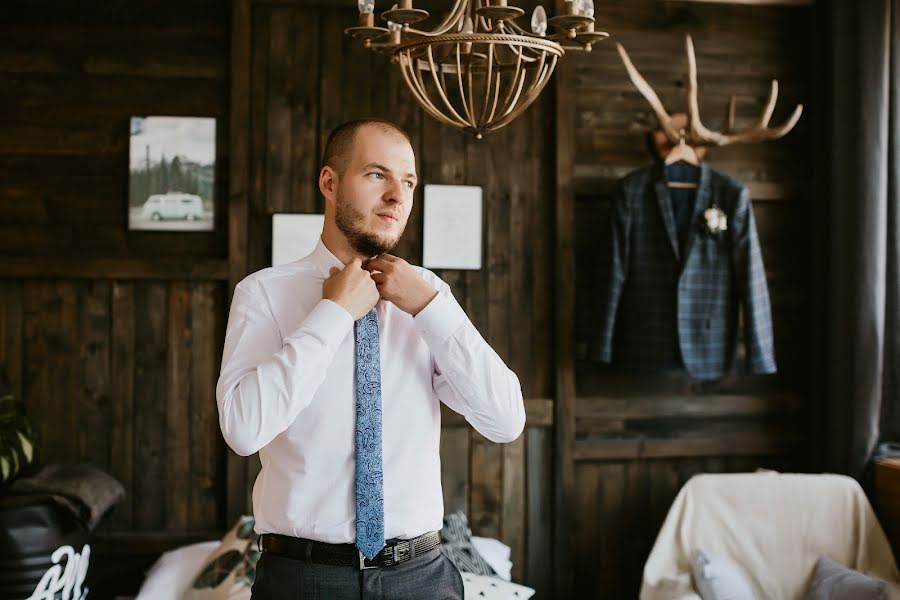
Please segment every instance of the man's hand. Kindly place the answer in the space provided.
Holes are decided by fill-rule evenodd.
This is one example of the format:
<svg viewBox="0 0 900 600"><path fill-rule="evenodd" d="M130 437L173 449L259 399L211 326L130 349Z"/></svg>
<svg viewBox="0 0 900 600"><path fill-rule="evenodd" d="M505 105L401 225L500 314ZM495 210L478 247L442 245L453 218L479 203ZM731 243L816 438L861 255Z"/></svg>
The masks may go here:
<svg viewBox="0 0 900 600"><path fill-rule="evenodd" d="M371 278L374 282L381 297L395 304L398 308L414 316L428 305L438 292L425 281L408 262L402 259L388 254L383 254L367 262L365 269L372 272Z"/></svg>
<svg viewBox="0 0 900 600"><path fill-rule="evenodd" d="M330 275L323 284L323 299L328 299L333 301L349 312L355 321L367 314L375 305L379 298L379 292L369 273L361 267L361 262L360 258L355 258L341 270L332 266Z"/></svg>

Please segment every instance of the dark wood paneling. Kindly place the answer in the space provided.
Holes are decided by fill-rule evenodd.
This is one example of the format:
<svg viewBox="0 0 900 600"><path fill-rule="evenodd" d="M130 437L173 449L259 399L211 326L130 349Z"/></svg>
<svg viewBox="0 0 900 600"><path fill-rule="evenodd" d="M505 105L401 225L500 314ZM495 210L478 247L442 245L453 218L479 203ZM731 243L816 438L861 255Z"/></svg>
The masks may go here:
<svg viewBox="0 0 900 600"><path fill-rule="evenodd" d="M501 527L501 538L511 547L512 577L514 581L522 581L526 566L525 560L526 550L526 528L528 524L526 509L526 477L525 458L527 434L523 433L518 439L503 446L502 469L502 489L500 517Z"/></svg>
<svg viewBox="0 0 900 600"><path fill-rule="evenodd" d="M20 281L0 281L0 365L4 370L8 378L11 391L17 398L22 399L23 365L22 347L23 329L23 287Z"/></svg>
<svg viewBox="0 0 900 600"><path fill-rule="evenodd" d="M191 291L183 282L173 282L169 285L166 348L166 364L165 389L160 399L164 398L165 424L166 485L169 489L182 490L181 494L166 494L166 530L185 530L190 526L188 516L191 492L190 480L191 456L189 452L190 445L190 402L192 362Z"/></svg>
<svg viewBox="0 0 900 600"><path fill-rule="evenodd" d="M575 547L571 533L575 523L574 512L575 492L574 453L576 396L574 367L575 357L575 333L576 301L575 288L567 282L575 281L575 206L573 186L575 112L569 96L572 92L572 64L566 60L556 71L556 189L554 273L554 299L556 310L554 322L555 361L554 468L554 528L553 532L554 580L553 597L567 598L573 595L574 575L572 556ZM556 6L558 10L563 7L563 3L558 0Z"/></svg>
<svg viewBox="0 0 900 600"><path fill-rule="evenodd" d="M554 491L552 430L537 428L526 428L526 497L527 517L526 534L527 538L524 577L525 584L541 592L543 597L552 597L554 576L553 571L549 566L553 564L552 551L553 501Z"/></svg>
<svg viewBox="0 0 900 600"><path fill-rule="evenodd" d="M0 97L0 233L0 254L7 258L51 258L86 257L149 260L161 257L226 258L226 169L228 161L228 9L220 4L197 0L167 5L129 4L127 9L111 9L96 2L83 3L75 15L66 1L44 0L17 6L0 19L0 73L6 93ZM127 214L129 117L135 115L202 116L217 117L216 230L187 234L127 231ZM1 277L24 276L2 270Z"/></svg>
<svg viewBox="0 0 900 600"><path fill-rule="evenodd" d="M133 526L135 477L134 458L134 390L136 334L134 284L126 282L113 282L112 287L112 296L110 304L112 349L111 353L112 399L110 410L110 474L118 479L125 487L125 499L113 514L110 526L113 530L129 531Z"/></svg>
<svg viewBox="0 0 900 600"><path fill-rule="evenodd" d="M190 439L189 449L190 465L188 516L188 530L213 530L231 522L223 520L226 508L222 493L225 456L225 447L220 433L215 395L215 387L219 372L224 328L224 301L221 286L209 283L195 285L191 290L191 316L190 329L192 333L189 415L188 423Z"/></svg>
<svg viewBox="0 0 900 600"><path fill-rule="evenodd" d="M575 590L586 596L637 597L644 562L670 504L681 485L695 472L750 470L760 466L803 468L785 457L801 455L807 441L809 327L806 315L809 298L807 229L795 227L809 209L811 112L816 110L811 92L811 21L808 9L773 7L741 7L700 3L663 3L642 0L625 3L597 3L597 20L625 48L670 112L685 111L686 62L684 35L693 35L698 68L700 110L708 126L718 126L730 93L737 94L737 127L748 126L763 107L772 77L780 81L780 97L772 122L779 123L802 101L807 111L792 134L776 142L711 149L707 158L712 167L743 180L750 188L772 303L778 375L750 376L739 359L745 354L741 344L734 372L716 382L697 382L681 371L638 376L588 360L596 309L597 278L604 263L610 201L619 180L628 172L651 161L643 137L656 123L652 110L630 81L613 44L599 44L593 53L574 57L558 111L558 156L572 182L558 181L561 201L572 201L562 210L558 251L565 254L573 243L575 254L557 270L558 283L574 280L575 298L563 296L561 329L570 328L575 355L571 363L563 358L561 369L575 388L572 461L577 461L577 483L561 496L573 505L577 529L571 543L575 558ZM563 426L557 411L557 432Z"/></svg>
<svg viewBox="0 0 900 600"><path fill-rule="evenodd" d="M460 510L469 515L470 450L469 433L468 427L457 427L442 429L440 453L442 473L441 477L445 515Z"/></svg>
<svg viewBox="0 0 900 600"><path fill-rule="evenodd" d="M24 352L23 395L29 412L38 424L40 432L40 451L44 461L66 461L77 455L78 425L78 407L76 399L80 396L81 378L78 302L74 282L42 282L25 283L23 307L23 348Z"/></svg>
<svg viewBox="0 0 900 600"><path fill-rule="evenodd" d="M76 433L77 439L77 456L96 457L99 467L109 469L110 437L106 434L111 426L110 407L112 386L111 375L111 313L110 309L111 287L109 281L79 282L77 289L80 306L79 325L76 331L80 341L80 351L78 355L82 371L82 383L73 392L79 423Z"/></svg>
<svg viewBox="0 0 900 600"><path fill-rule="evenodd" d="M136 471L139 475L134 482L133 510L136 530L162 530L167 526L166 517L169 502L166 492L166 465L168 456L166 442L168 433L166 425L167 389L167 347L166 340L168 312L167 285L159 282L135 284L136 341L135 347L134 414L134 446Z"/></svg>
<svg viewBox="0 0 900 600"><path fill-rule="evenodd" d="M240 115L240 103L229 105L229 7L217 1L99 3L40 0L6 7L0 20L0 76L4 92L0 99L0 361L39 429L38 453L43 463L88 461L118 478L127 496L102 525L100 534L116 541L99 547L101 580L91 592L99 598L135 593L146 568L161 550L172 548L181 540L212 539L225 529L225 452L218 429L214 391L222 345L226 289L237 264L242 277L247 265L239 262L243 239L227 229L229 209L239 217L243 201L228 202L229 110ZM214 116L217 120L216 229L210 233L132 232L127 230L128 132L130 115ZM231 180L241 181L239 163ZM147 533L160 543L145 543Z"/></svg>
<svg viewBox="0 0 900 600"><path fill-rule="evenodd" d="M4 258L0 264L0 278L45 279L171 279L222 280L228 279L228 266L225 260L195 260L187 261L183 258L139 259L98 258L94 259L43 257L31 257L29 258Z"/></svg>
<svg viewBox="0 0 900 600"><path fill-rule="evenodd" d="M318 191L317 179L309 175L317 172L321 150L318 144L318 125L321 109L318 99L318 93L322 61L319 52L319 39L309 30L310 24L318 25L319 15L314 11L296 10L293 15L293 64L297 66L290 73L291 110L290 115L291 137L290 141L291 163L288 173L292 176L289 197L293 204L290 208L284 206L283 211L319 212L323 210L321 195Z"/></svg>
<svg viewBox="0 0 900 600"><path fill-rule="evenodd" d="M229 184L228 221L228 249L229 275L227 297L229 304L235 287L246 274L249 260L248 231L248 220L251 189L256 189L250 180L251 166L251 111L252 68L251 41L252 21L249 3L234 0L232 7L231 115L230 125L231 131L230 147L231 157ZM233 522L245 512L245 491L247 487L247 461L230 450L226 455L226 488L225 511L227 522Z"/></svg>
<svg viewBox="0 0 900 600"><path fill-rule="evenodd" d="M109 526L109 540L137 549L145 532L169 527L200 532L219 530L250 506L249 493L259 461L242 459L225 449L218 431L213 395L228 298L241 277L269 263L272 212L321 212L315 181L321 147L329 130L346 119L372 115L395 119L411 132L423 183L479 184L485 189L483 270L439 272L485 337L519 375L527 398L546 399L530 406L526 436L509 447L491 444L453 418L445 419L442 470L446 506L468 510L476 535L496 535L513 546L514 573L546 595L553 572L565 583L573 533L577 534L579 586L586 576L595 595L631 598L644 555L678 486L694 471L750 468L779 458L679 458L684 454L716 454L724 431L761 436L745 453L779 451L766 436L788 425L803 408L805 273L802 252L809 171L803 161L808 133L805 116L798 130L777 143L712 152L713 164L745 180L752 191L769 274L782 376L772 378L733 377L713 385L695 383L673 374L640 381L576 362L575 320L589 302L591 251L615 180L647 160L641 139L653 116L626 76L610 43L564 61L556 76L556 103L549 92L512 125L480 142L422 116L385 56L371 56L340 33L355 20L355 9L322 2L233 3L229 53L228 6L204 0L162 5L141 0L126 7L82 3L77 9L58 0L21 4L4 13L0 71L12 92L0 100L0 255L0 276L13 279L0 285L0 357L21 382L21 391L48 433L47 456L92 459L122 480L130 495ZM770 76L780 77L782 97L774 120L789 112L788 102L808 101L805 9L746 8L643 1L598 4L598 22L628 47L636 63L670 106L684 101L683 32L694 32L700 68L701 107L716 114L731 90L739 94L740 125L760 109ZM220 192L215 233L139 233L126 230L127 116L150 112L217 116L223 172L229 155L228 199ZM421 260L422 189L397 253L415 263ZM601 454L575 435L634 434L615 455ZM86 426L112 428L108 442L76 433ZM175 499L178 485L190 487L181 504ZM178 540L170 536L153 547L158 551Z"/></svg>

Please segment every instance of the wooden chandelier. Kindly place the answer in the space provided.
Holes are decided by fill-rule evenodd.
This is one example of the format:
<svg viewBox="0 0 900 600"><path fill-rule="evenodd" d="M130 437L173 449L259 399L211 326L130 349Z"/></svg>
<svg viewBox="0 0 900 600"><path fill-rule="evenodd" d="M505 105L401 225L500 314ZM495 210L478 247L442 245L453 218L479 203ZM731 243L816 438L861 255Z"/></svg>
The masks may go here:
<svg viewBox="0 0 900 600"><path fill-rule="evenodd" d="M346 34L363 41L364 46L378 52L387 52L399 66L405 83L420 106L431 116L441 122L470 132L480 139L484 133L501 128L516 118L536 99L547 83L559 59L567 50L590 51L593 44L608 37L608 33L594 31L593 0L567 0L565 14L548 19L542 6L538 6L532 16L530 33L514 22L525 13L521 8L508 5L506 0L457 0L445 18L431 30L419 30L410 26L430 17L429 12L412 7L412 0L404 0L381 15L388 27L375 26L374 0L359 0L359 25L345 30ZM548 24L554 26L558 32L547 36Z"/></svg>

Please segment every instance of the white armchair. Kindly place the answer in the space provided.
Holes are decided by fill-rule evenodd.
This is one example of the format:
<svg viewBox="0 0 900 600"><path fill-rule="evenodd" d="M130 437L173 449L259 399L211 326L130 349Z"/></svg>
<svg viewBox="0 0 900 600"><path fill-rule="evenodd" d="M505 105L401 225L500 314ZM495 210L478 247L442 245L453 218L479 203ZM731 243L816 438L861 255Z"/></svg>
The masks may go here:
<svg viewBox="0 0 900 600"><path fill-rule="evenodd" d="M863 491L856 481L845 476L822 474L784 474L768 471L754 473L697 475L687 482L676 497L645 565L640 596L641 600L700 600L692 581L692 561L697 550L729 559L741 573L757 598L769 600L801 600L806 596L816 562L822 554L847 567L887 581L889 598L900 598L900 577L886 537Z"/></svg>

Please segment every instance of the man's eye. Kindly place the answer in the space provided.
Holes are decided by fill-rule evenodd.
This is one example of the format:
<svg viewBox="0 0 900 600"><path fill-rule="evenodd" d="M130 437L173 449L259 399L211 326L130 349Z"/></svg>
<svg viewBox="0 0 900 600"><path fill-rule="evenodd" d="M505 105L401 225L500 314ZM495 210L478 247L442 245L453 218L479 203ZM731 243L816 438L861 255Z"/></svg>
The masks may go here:
<svg viewBox="0 0 900 600"><path fill-rule="evenodd" d="M384 179L384 175L380 173L376 172L372 172L374 173L369 173L370 176L373 176L379 179Z"/></svg>
<svg viewBox="0 0 900 600"><path fill-rule="evenodd" d="M414 187L414 183L411 181L404 181L405 185L410 189L413 189Z"/></svg>

